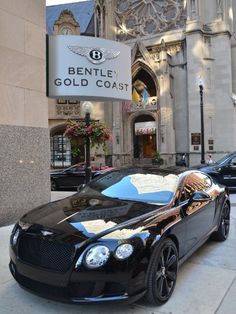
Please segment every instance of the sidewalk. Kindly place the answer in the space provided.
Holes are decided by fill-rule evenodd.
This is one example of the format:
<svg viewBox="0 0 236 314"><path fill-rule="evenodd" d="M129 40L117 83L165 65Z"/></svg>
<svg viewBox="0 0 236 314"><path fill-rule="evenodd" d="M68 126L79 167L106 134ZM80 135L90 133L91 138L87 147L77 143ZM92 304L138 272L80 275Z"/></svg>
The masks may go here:
<svg viewBox="0 0 236 314"><path fill-rule="evenodd" d="M236 193L231 196L232 207L231 214L231 228L229 237L227 241L223 243L209 241L186 262L182 266L179 271L178 278L175 290L170 300L164 306L158 307L150 306L143 301L130 305L115 304L77 305L64 304L57 302L47 300L36 296L20 288L11 275L8 269L8 261L9 263L8 250L9 238L12 226L9 226L0 228L0 246L1 250L0 261L0 314L7 314L11 313L18 314L66 314L64 313L73 314L121 314L125 313L130 314L211 314L236 314L236 248ZM74 193L69 192L52 192L52 201Z"/></svg>

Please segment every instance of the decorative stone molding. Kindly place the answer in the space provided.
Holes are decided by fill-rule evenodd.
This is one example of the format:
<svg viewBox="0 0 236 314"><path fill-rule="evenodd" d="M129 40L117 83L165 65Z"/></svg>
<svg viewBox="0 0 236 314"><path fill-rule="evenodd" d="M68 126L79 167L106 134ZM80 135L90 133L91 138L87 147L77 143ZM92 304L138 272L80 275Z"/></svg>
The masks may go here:
<svg viewBox="0 0 236 314"><path fill-rule="evenodd" d="M137 35L143 36L152 35L173 29L180 28L184 27L186 23L186 1L182 0L164 0L160 1L156 0L116 0L116 6L115 11L117 27L117 36L120 41L125 40L137 37Z"/></svg>
<svg viewBox="0 0 236 314"><path fill-rule="evenodd" d="M141 101L137 103L132 101L133 102L123 102L123 109L130 113L146 110L148 111L155 112L160 109L159 104L158 97L152 96L154 97L148 97L148 101L146 103L142 101Z"/></svg>
<svg viewBox="0 0 236 314"><path fill-rule="evenodd" d="M56 115L61 116L79 116L80 114L80 104L73 105L71 104L56 104Z"/></svg>
<svg viewBox="0 0 236 314"><path fill-rule="evenodd" d="M217 15L218 19L223 20L223 12L224 14L223 7L223 1L221 0L216 0L217 10Z"/></svg>
<svg viewBox="0 0 236 314"><path fill-rule="evenodd" d="M107 1L103 0L95 0L95 5L102 7L101 8L105 7L105 2Z"/></svg>
<svg viewBox="0 0 236 314"><path fill-rule="evenodd" d="M162 44L153 48L151 55L152 59L156 61L156 62L159 61L160 57L160 53L163 49L164 50L171 56L172 56L183 50L183 43L181 42L177 42L179 43L174 43L166 44L166 42L164 48Z"/></svg>
<svg viewBox="0 0 236 314"><path fill-rule="evenodd" d="M182 49L182 43L175 43L177 44L173 44L169 46L167 46L167 53L170 55L174 55L181 51Z"/></svg>
<svg viewBox="0 0 236 314"><path fill-rule="evenodd" d="M54 33L57 34L62 32L63 28L68 27L70 28L72 33L77 35L80 34L80 27L78 22L76 21L72 12L68 10L63 10L65 11L62 11L57 21L55 22L54 27Z"/></svg>

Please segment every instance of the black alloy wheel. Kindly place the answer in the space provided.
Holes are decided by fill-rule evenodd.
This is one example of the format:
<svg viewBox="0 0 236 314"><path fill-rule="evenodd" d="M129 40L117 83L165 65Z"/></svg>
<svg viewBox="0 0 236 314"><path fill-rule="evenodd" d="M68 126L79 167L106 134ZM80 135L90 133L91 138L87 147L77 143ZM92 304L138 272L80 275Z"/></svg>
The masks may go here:
<svg viewBox="0 0 236 314"><path fill-rule="evenodd" d="M158 305L163 304L168 301L174 289L177 277L178 267L178 252L175 243L170 239L165 239L157 246L152 255L147 276L147 292L146 297L147 301L153 304Z"/></svg>
<svg viewBox="0 0 236 314"><path fill-rule="evenodd" d="M57 191L58 187L57 188L57 183L53 180L51 180L51 191Z"/></svg>
<svg viewBox="0 0 236 314"><path fill-rule="evenodd" d="M225 241L227 238L229 234L230 226L230 208L228 203L224 203L223 207L222 207L220 219L218 230L214 233L213 234L213 239L219 241Z"/></svg>

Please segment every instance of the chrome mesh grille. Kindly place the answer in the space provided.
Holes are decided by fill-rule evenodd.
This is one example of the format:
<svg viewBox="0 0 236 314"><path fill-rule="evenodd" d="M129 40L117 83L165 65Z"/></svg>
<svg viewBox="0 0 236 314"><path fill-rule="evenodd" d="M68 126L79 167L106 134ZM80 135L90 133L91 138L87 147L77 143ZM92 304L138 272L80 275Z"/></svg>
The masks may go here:
<svg viewBox="0 0 236 314"><path fill-rule="evenodd" d="M19 239L18 254L21 260L30 264L44 268L61 272L66 272L70 267L74 257L75 252L74 247L68 244L56 242L45 238L36 237L25 235Z"/></svg>

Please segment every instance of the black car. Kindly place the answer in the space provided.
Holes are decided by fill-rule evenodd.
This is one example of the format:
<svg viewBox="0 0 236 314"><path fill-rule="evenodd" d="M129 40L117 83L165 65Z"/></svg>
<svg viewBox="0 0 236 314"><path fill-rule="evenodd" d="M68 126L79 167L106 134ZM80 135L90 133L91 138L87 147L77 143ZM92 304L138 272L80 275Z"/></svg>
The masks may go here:
<svg viewBox="0 0 236 314"><path fill-rule="evenodd" d="M220 183L226 186L231 190L236 190L236 152L235 152L225 156L219 160L208 165L203 165L193 168L197 168L202 171L210 175Z"/></svg>
<svg viewBox="0 0 236 314"><path fill-rule="evenodd" d="M211 236L220 241L226 240L229 232L230 220L230 201L227 189L213 181L207 174L196 170L179 173L171 173L166 170L158 170L137 168L115 170L96 178L74 195L64 199L41 206L24 215L14 227L10 240L10 270L13 276L21 286L39 295L58 300L77 303L126 300L132 302L144 296L153 304L163 304L169 299L175 287L179 265L185 260Z"/></svg>
<svg viewBox="0 0 236 314"><path fill-rule="evenodd" d="M64 169L55 170L51 171L50 175L51 183L51 190L54 191L66 189L69 190L76 190L78 186L85 183L85 165L84 163L80 163L72 166L68 168ZM91 177L93 178L109 170L111 168L105 167L99 168L92 166L91 169Z"/></svg>

